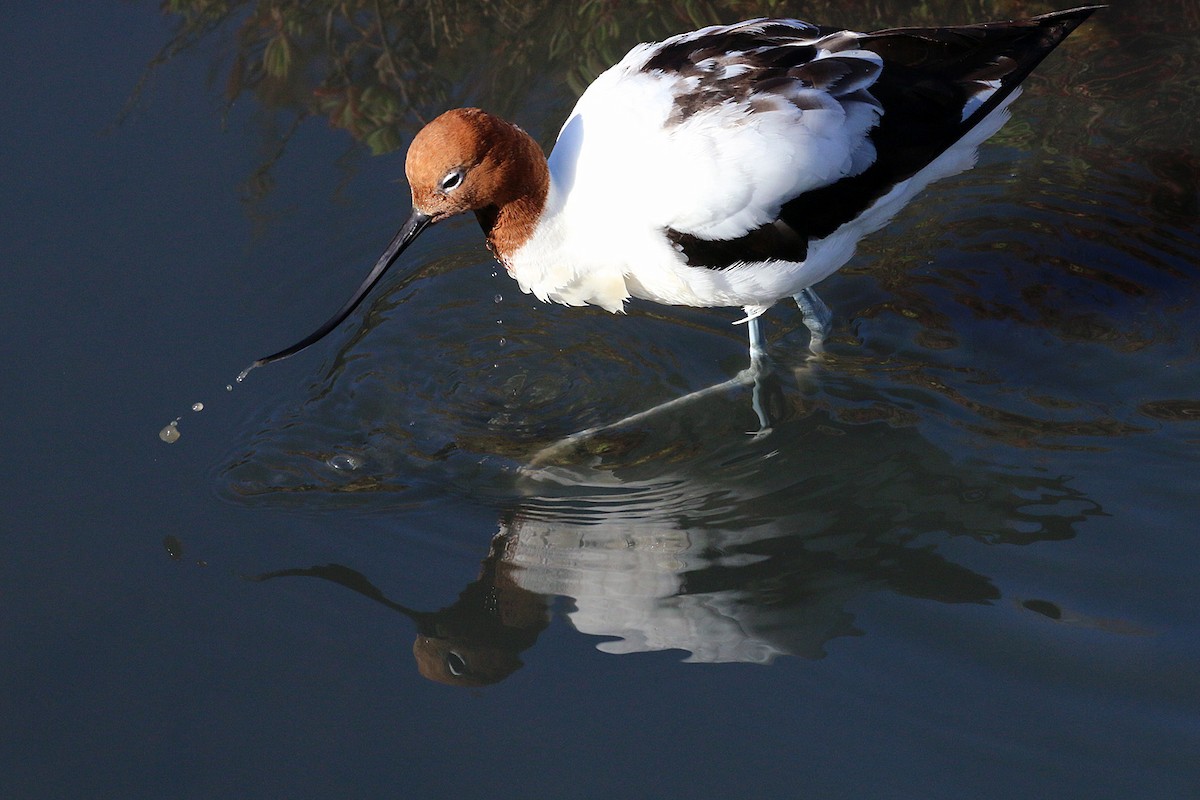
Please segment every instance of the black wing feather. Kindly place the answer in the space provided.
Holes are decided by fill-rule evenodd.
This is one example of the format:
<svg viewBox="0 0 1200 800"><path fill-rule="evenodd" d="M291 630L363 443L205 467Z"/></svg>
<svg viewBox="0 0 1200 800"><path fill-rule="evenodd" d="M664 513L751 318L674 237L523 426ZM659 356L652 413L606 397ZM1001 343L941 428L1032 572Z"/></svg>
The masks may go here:
<svg viewBox="0 0 1200 800"><path fill-rule="evenodd" d="M939 28L899 28L858 35L846 34L842 46L874 51L883 59L883 70L868 91L885 110L878 124L869 134L878 154L874 163L861 173L805 193L782 204L779 220L734 240L715 242L675 231L666 232L691 265L723 269L740 262L773 259L803 261L809 240L822 239L863 213L878 198L931 163L999 105L1058 44L1101 5L1046 14L1026 20ZM999 81L1000 87L965 119L962 113L971 97L986 87L983 81ZM837 83L837 67L830 66L814 72L814 77Z"/></svg>

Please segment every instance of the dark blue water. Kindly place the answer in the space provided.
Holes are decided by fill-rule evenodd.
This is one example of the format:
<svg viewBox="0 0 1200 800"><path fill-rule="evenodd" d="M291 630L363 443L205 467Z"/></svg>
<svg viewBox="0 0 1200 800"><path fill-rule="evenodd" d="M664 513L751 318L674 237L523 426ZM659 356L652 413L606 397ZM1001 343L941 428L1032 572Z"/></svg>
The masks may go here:
<svg viewBox="0 0 1200 800"><path fill-rule="evenodd" d="M807 330L782 306L767 317L777 381L770 396L775 425L769 437L747 435L757 425L745 387L548 451L567 435L729 379L746 365L743 332L733 312L633 305L626 316L543 305L523 294L490 259L472 220L439 226L405 257L407 273L389 278L351 319L317 347L224 389L252 359L290 343L320 323L354 287L408 212L402 147L437 108L472 101L508 114L548 145L580 86L637 40L754 14L756 9L430 6L433 31L414 22L392 55L404 64L409 104L388 110L358 97L357 112L327 123L338 93L293 79L238 83L239 30L248 8L147 72L180 19L143 2L20 9L9 16L2 37L6 78L2 257L9 280L0 317L7 385L4 555L0 560L0 797L1200 797L1200 159L1195 64L1200 18L1193 4L1124 2L1094 17L1029 82L1011 123L983 149L973 171L934 186L822 287L835 331L819 361L806 359ZM832 3L778 11L867 28L1037 13L1021 4ZM241 27L243 48L273 22ZM173 445L158 432L178 417Z"/></svg>

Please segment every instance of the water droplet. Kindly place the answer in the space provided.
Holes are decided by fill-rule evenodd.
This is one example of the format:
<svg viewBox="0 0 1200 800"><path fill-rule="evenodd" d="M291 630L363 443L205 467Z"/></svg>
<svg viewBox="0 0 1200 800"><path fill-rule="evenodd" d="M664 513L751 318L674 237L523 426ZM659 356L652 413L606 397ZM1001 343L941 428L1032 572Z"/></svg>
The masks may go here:
<svg viewBox="0 0 1200 800"><path fill-rule="evenodd" d="M499 346L503 346L506 345L506 339L502 336L498 341Z"/></svg>
<svg viewBox="0 0 1200 800"><path fill-rule="evenodd" d="M198 402L193 404L191 408L195 412L199 412L203 410L204 406L202 402Z"/></svg>
<svg viewBox="0 0 1200 800"><path fill-rule="evenodd" d="M167 424L159 433L159 438L166 443L171 444L177 441L181 435L177 427L179 419L176 419Z"/></svg>
<svg viewBox="0 0 1200 800"><path fill-rule="evenodd" d="M233 386L231 384L226 384L225 389L227 392L231 392L233 390Z"/></svg>
<svg viewBox="0 0 1200 800"><path fill-rule="evenodd" d="M332 468L341 471L350 471L355 470L361 467L364 461L356 456L347 454L337 454L327 459L326 464Z"/></svg>
<svg viewBox="0 0 1200 800"><path fill-rule="evenodd" d="M497 293L494 298L494 302L498 304L502 302L503 300L503 295L499 293Z"/></svg>
<svg viewBox="0 0 1200 800"><path fill-rule="evenodd" d="M169 557L173 560L178 562L182 559L183 553L183 545L180 539L173 535L167 535L163 541L163 545Z"/></svg>

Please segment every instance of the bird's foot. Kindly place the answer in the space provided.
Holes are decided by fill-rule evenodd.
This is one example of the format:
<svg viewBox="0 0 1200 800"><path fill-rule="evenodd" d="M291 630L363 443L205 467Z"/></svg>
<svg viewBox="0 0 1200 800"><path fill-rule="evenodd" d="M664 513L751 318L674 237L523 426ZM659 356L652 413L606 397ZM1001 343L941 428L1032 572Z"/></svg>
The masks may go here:
<svg viewBox="0 0 1200 800"><path fill-rule="evenodd" d="M801 312L804 324L810 331L810 340L809 349L813 356L821 356L824 351L824 341L832 329L832 312L810 286L792 297Z"/></svg>

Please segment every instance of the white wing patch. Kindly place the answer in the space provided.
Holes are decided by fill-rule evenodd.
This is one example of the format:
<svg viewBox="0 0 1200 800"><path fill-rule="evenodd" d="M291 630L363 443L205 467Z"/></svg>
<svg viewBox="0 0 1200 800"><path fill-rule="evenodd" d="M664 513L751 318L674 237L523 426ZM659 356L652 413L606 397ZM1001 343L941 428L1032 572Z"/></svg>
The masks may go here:
<svg viewBox="0 0 1200 800"><path fill-rule="evenodd" d="M883 110L867 90L878 76L883 63L877 54L862 50L829 51L818 38L706 58L694 63L695 72L668 74L644 69L648 61L675 38L659 45L638 45L623 61L602 75L582 96L550 158L553 175L571 174L570 197L563 212L587 225L612 216L713 239L734 239L777 218L781 203L804 192L860 172L874 161L875 151L867 136ZM758 71L754 59L784 48L806 48L814 53L795 76L756 81L747 77ZM689 96L707 87L712 89L697 100L698 108L676 121ZM709 29L688 36L693 39L716 32L745 31L751 24ZM838 44L844 48L850 39L839 33Z"/></svg>

